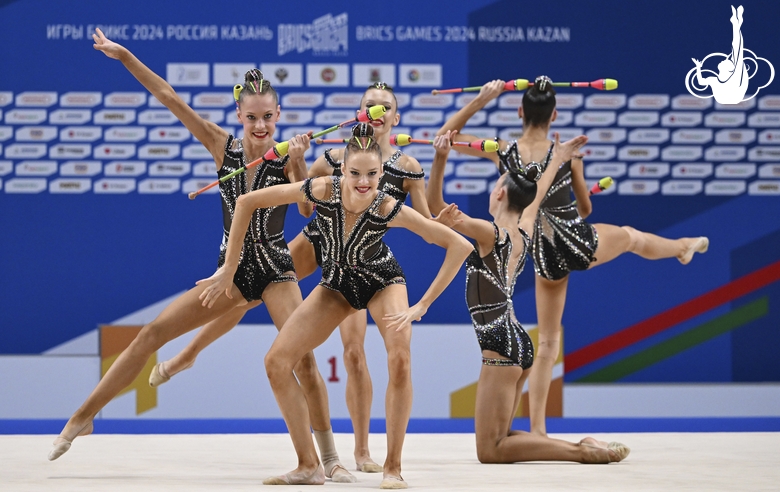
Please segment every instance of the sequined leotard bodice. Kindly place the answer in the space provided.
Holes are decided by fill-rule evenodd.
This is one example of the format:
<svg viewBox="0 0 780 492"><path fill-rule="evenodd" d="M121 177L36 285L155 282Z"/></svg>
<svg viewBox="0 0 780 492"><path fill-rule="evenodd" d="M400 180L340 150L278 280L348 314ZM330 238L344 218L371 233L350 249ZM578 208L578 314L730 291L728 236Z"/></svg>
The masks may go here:
<svg viewBox="0 0 780 492"><path fill-rule="evenodd" d="M340 292L354 309L365 309L368 303L375 293L392 284L405 284L403 272L389 248L382 240L387 229L387 225L400 211L403 203L398 200L387 215L381 215L381 207L387 196L384 192L378 191L376 198L356 220L351 231L345 235L345 214L341 199L341 176L330 177L331 187L329 196L323 199L316 199L312 193L312 178L305 180L302 190L309 201L316 205L316 223L319 231L322 251L322 279L320 283L323 287Z"/></svg>
<svg viewBox="0 0 780 492"><path fill-rule="evenodd" d="M401 168L398 163L403 154L399 149L387 160L383 164L383 173L379 182L378 188L403 204L406 200L408 193L404 191L403 183L405 179L417 180L424 178L424 171L419 173L407 171ZM321 261L322 255L320 246L316 220L311 220L303 230L304 237L310 241L314 247L317 264L321 266ZM341 176L341 162L334 159L331 154L331 149L327 149L324 154L326 162L333 168L333 172L332 176Z"/></svg>
<svg viewBox="0 0 780 492"><path fill-rule="evenodd" d="M509 271L513 248L512 241L506 229L500 229L493 223L495 237L493 250L486 256L482 258L476 248L466 260L467 281L466 286L466 299L472 321L481 349L494 351L510 359L509 365L520 365L524 370L532 366L534 354L531 340L516 318L512 301L516 279L523 269L530 240L524 230L519 229L522 239L522 250L513 271ZM499 237L503 231L504 238ZM490 360L497 359L485 359L486 363Z"/></svg>
<svg viewBox="0 0 780 492"><path fill-rule="evenodd" d="M572 181L571 161L567 161L558 169L552 184L541 202L534 228L532 251L536 273L543 278L554 280L564 278L573 270L584 270L588 268L595 254L598 238L594 227L581 218L572 197L571 185ZM499 158L505 161L512 160L524 169L515 140L506 151L499 153ZM541 165L542 172L548 167L552 154L552 145Z"/></svg>
<svg viewBox="0 0 780 492"><path fill-rule="evenodd" d="M294 271L291 255L283 235L284 222L287 205L258 209L254 212L245 237L234 282L248 302L260 299L265 288L270 282L295 281L295 275L284 275L288 271ZM256 167L254 176L250 184L246 172L219 184L223 213L223 240L220 250L219 266L223 265L230 230L238 196L256 190L279 184L291 183L284 173L284 169L289 157L285 156L277 160L267 161ZM229 135L225 147L225 153L222 166L217 173L220 178L227 175L243 166L245 162L242 140Z"/></svg>

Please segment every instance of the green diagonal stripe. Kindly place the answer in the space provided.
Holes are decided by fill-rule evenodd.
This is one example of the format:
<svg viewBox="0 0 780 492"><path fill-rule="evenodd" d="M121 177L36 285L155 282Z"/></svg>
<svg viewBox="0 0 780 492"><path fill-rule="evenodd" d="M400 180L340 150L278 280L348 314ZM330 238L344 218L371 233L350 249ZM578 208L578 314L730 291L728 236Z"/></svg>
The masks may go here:
<svg viewBox="0 0 780 492"><path fill-rule="evenodd" d="M768 297L764 297L728 313L654 346L644 350L623 360L614 363L577 380L577 382L592 383L613 382L643 369L670 357L766 315L768 311Z"/></svg>

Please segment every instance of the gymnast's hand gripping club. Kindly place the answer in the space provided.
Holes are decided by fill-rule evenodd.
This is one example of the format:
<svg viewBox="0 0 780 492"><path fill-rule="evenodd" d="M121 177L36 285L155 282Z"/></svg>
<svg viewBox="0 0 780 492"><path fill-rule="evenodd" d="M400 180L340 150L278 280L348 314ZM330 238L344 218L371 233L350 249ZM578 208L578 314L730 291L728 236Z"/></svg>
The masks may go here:
<svg viewBox="0 0 780 492"><path fill-rule="evenodd" d="M496 141L483 139L470 142L451 142L452 147L470 147L485 152L497 152L499 146ZM395 134L390 136L390 144L398 146L405 146L414 143L427 144L432 145L435 141L424 139L415 139L407 134Z"/></svg>
<svg viewBox="0 0 780 492"><path fill-rule="evenodd" d="M599 90L615 90L618 86L618 82L614 79L600 79L590 82L556 82L552 83L552 87L590 87ZM526 79L516 79L505 82L504 91L522 91L534 85L534 82L530 82ZM450 93L473 92L479 92L483 86L476 86L474 87L459 88L440 90L432 90L433 95Z"/></svg>
<svg viewBox="0 0 780 492"><path fill-rule="evenodd" d="M235 176L244 172L248 169L255 167L265 161L273 160L282 157L288 153L289 141L285 141L277 144L266 152L262 157L257 159L229 174L194 192L188 194L189 199L192 200L202 193L213 187L234 177ZM344 127L351 124L372 121L382 117L386 111L386 107L379 105L375 105L362 112L355 118L310 135L312 139L316 138Z"/></svg>

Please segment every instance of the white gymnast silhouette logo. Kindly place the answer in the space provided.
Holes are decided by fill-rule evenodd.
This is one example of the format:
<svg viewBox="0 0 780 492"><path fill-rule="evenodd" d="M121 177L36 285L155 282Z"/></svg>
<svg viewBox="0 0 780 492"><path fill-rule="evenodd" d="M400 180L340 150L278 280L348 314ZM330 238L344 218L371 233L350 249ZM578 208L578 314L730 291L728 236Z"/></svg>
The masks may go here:
<svg viewBox="0 0 780 492"><path fill-rule="evenodd" d="M736 10L731 6L732 14L730 19L733 34L731 54L715 53L709 55L702 60L692 59L696 66L687 73L685 81L686 87L691 94L699 98L705 98L714 97L719 104L737 104L751 99L756 96L761 89L769 85L774 77L774 66L764 58L756 56L751 50L745 48L741 31L744 8L740 5ZM745 97L748 91L749 81L758 73L759 61L765 62L769 69L769 79L764 85L758 86L751 95ZM714 57L718 59L723 58L717 65L718 72L701 68L708 59ZM701 95L702 92L708 92L707 87L711 88L712 94ZM702 73L714 76L703 77Z"/></svg>

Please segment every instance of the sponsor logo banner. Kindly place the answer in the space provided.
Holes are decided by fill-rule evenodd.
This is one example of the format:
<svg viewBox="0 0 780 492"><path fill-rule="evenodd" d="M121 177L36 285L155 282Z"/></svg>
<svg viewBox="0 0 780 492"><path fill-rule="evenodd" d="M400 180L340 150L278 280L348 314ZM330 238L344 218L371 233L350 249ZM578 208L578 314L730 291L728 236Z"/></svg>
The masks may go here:
<svg viewBox="0 0 780 492"><path fill-rule="evenodd" d="M256 64L242 63L213 63L213 86L221 86L232 87L238 84L243 85L245 80L245 73L250 70L256 68Z"/></svg>
<svg viewBox="0 0 780 492"><path fill-rule="evenodd" d="M94 183L93 188L93 193L118 194L124 194L129 193L135 190L136 184L135 179L123 178L105 178L99 180Z"/></svg>
<svg viewBox="0 0 780 492"><path fill-rule="evenodd" d="M667 176L669 174L670 166L666 163L639 163L628 166L628 177L652 177L659 178Z"/></svg>
<svg viewBox="0 0 780 492"><path fill-rule="evenodd" d="M556 132L560 135L560 141L564 142L581 135L585 134L582 128L571 127L573 128L565 128L550 130L548 137L549 139L554 141ZM514 132L517 136L511 139L503 139L506 140L514 140L520 138L522 135L522 128L515 129L505 130ZM593 143L600 143L593 140L589 141ZM591 131L598 131L601 129L595 129ZM620 131L620 129L613 129L615 130ZM612 131L612 128L608 131Z"/></svg>
<svg viewBox="0 0 780 492"><path fill-rule="evenodd" d="M98 174L102 171L102 164L98 161L68 161L60 165L59 172L60 176L94 176Z"/></svg>
<svg viewBox="0 0 780 492"><path fill-rule="evenodd" d="M0 161L0 176L3 176L8 174L13 171L13 165L12 161Z"/></svg>
<svg viewBox="0 0 780 492"><path fill-rule="evenodd" d="M672 133L672 143L697 143L701 144L709 142L713 139L713 130L709 129L682 129L676 130Z"/></svg>
<svg viewBox="0 0 780 492"><path fill-rule="evenodd" d="M617 187L618 189L618 193L622 195L651 195L657 193L660 187L658 180L634 180L630 179L619 182Z"/></svg>
<svg viewBox="0 0 780 492"><path fill-rule="evenodd" d="M574 113L570 111L558 111L558 115L556 119L551 124L552 127L557 127L566 126L571 125L574 119Z"/></svg>
<svg viewBox="0 0 780 492"><path fill-rule="evenodd" d="M57 127L23 127L16 130L15 135L15 139L18 141L49 141L57 137Z"/></svg>
<svg viewBox="0 0 780 492"><path fill-rule="evenodd" d="M138 150L138 157L142 159L157 159L174 158L178 156L180 152L180 145L176 144L148 144L141 146Z"/></svg>
<svg viewBox="0 0 780 492"><path fill-rule="evenodd" d="M737 113L727 112L713 112L706 115L705 120L705 126L712 127L729 127L740 126L744 124L746 120L746 114L741 112Z"/></svg>
<svg viewBox="0 0 780 492"><path fill-rule="evenodd" d="M142 194L170 194L179 191L180 187L180 181L177 179L147 179L141 180L138 184L138 192Z"/></svg>
<svg viewBox="0 0 780 492"><path fill-rule="evenodd" d="M57 163L54 161L23 161L16 164L15 169L15 174L18 176L50 176L57 172Z"/></svg>
<svg viewBox="0 0 780 492"><path fill-rule="evenodd" d="M656 159L659 155L659 146L635 145L629 145L627 146L623 146L619 151L618 155L620 160L651 160Z"/></svg>
<svg viewBox="0 0 780 492"><path fill-rule="evenodd" d="M182 153L182 157L185 159L203 159L212 158L212 157L208 150L201 143L196 143L185 146Z"/></svg>
<svg viewBox="0 0 780 492"><path fill-rule="evenodd" d="M600 160L609 160L615 157L617 150L616 146L610 145L587 145L580 151L587 159Z"/></svg>
<svg viewBox="0 0 780 492"><path fill-rule="evenodd" d="M308 87L349 87L349 65L340 63L327 64L311 63L306 65L306 82Z"/></svg>
<svg viewBox="0 0 780 492"><path fill-rule="evenodd" d="M92 149L89 144L59 144L52 146L49 150L49 158L55 159L84 158L90 156Z"/></svg>
<svg viewBox="0 0 780 492"><path fill-rule="evenodd" d="M780 110L780 95L767 95L761 97L758 102L758 108L761 110Z"/></svg>
<svg viewBox="0 0 780 492"><path fill-rule="evenodd" d="M57 92L50 92L24 92L20 93L15 96L15 104L19 107L48 107L54 105L58 100Z"/></svg>
<svg viewBox="0 0 780 492"><path fill-rule="evenodd" d="M104 106L108 108L124 107L135 108L146 104L147 96L147 92L113 92L106 95L104 101Z"/></svg>
<svg viewBox="0 0 780 492"><path fill-rule="evenodd" d="M0 91L0 107L2 107L6 106L11 103L12 100L13 102L13 93L8 91Z"/></svg>
<svg viewBox="0 0 780 492"><path fill-rule="evenodd" d="M162 110L151 109L139 112L138 121L140 124L151 125L155 125L174 124L179 122L175 115L166 109ZM196 110L197 113L202 116L202 113L206 110Z"/></svg>
<svg viewBox="0 0 780 492"><path fill-rule="evenodd" d="M670 101L670 96L666 94L637 94L629 98L628 103L628 109L662 109L668 106Z"/></svg>
<svg viewBox="0 0 780 492"><path fill-rule="evenodd" d="M395 68L395 64L361 64L357 63L352 65L352 74L353 86L362 88L367 87L377 82L384 82L392 87L396 86Z"/></svg>
<svg viewBox="0 0 780 492"><path fill-rule="evenodd" d="M756 138L756 130L748 129L724 129L715 133L715 143L724 144L743 144L752 143Z"/></svg>
<svg viewBox="0 0 780 492"><path fill-rule="evenodd" d="M497 98L498 103L498 107L502 109L511 109L517 112L517 110L522 104L522 99L523 93L508 93L502 95ZM557 94L556 97L556 107L559 109L569 109L567 108L561 108L560 104L557 101ZM490 102L494 102L497 100L495 99Z"/></svg>
<svg viewBox="0 0 780 492"><path fill-rule="evenodd" d="M578 113L574 119L576 126L608 126L613 125L616 121L616 113L613 111L583 111ZM558 113L560 119L561 112Z"/></svg>
<svg viewBox="0 0 780 492"><path fill-rule="evenodd" d="M443 123L443 111L429 110L411 110L409 111L405 111L402 115L402 122L406 125L438 125Z"/></svg>
<svg viewBox="0 0 780 492"><path fill-rule="evenodd" d="M104 165L104 176L138 176L144 174L146 171L146 163L142 161L113 161Z"/></svg>
<svg viewBox="0 0 780 492"><path fill-rule="evenodd" d="M107 159L126 158L134 156L136 151L136 146L129 144L103 144L94 148L93 153L93 157L97 159Z"/></svg>
<svg viewBox="0 0 780 492"><path fill-rule="evenodd" d="M586 97L585 109L619 109L626 105L626 100L627 98L625 94L596 94Z"/></svg>
<svg viewBox="0 0 780 492"><path fill-rule="evenodd" d="M82 124L92 120L92 114L90 110L83 110L73 109L69 110L59 109L52 112L49 116L49 123L54 124Z"/></svg>
<svg viewBox="0 0 780 492"><path fill-rule="evenodd" d="M434 139L440 127L436 126L434 127L421 127L415 128L413 132L411 132L412 138L419 139L425 139L430 140ZM403 133L405 132L398 131L396 127L392 133L397 134ZM463 133L471 134L472 133L467 133L464 127Z"/></svg>
<svg viewBox="0 0 780 492"><path fill-rule="evenodd" d="M451 94L433 95L431 94L424 93L416 95L412 99L412 108L435 109L449 108L452 104L455 97ZM515 119L517 119L516 112L515 113Z"/></svg>
<svg viewBox="0 0 780 492"><path fill-rule="evenodd" d="M498 171L494 162L470 162L457 165L455 172L455 176L465 178L486 178L495 175Z"/></svg>
<svg viewBox="0 0 780 492"><path fill-rule="evenodd" d="M101 127L70 126L61 129L59 133L59 139L62 141L70 141L93 142L103 137L103 132Z"/></svg>
<svg viewBox="0 0 780 492"><path fill-rule="evenodd" d="M89 108L94 107L102 103L103 97L102 93L98 92L66 92L61 95L59 99L59 105L62 107L82 107Z"/></svg>
<svg viewBox="0 0 780 492"><path fill-rule="evenodd" d="M445 194L451 194L474 195L483 193L487 191L487 180L483 179L453 179L445 182Z"/></svg>
<svg viewBox="0 0 780 492"><path fill-rule="evenodd" d="M147 134L147 130L145 127L135 126L128 126L126 127L111 127L106 129L104 139L107 142L137 142L146 138Z"/></svg>
<svg viewBox="0 0 780 492"><path fill-rule="evenodd" d="M762 130L758 135L758 143L763 144L780 144L780 130ZM2 130L0 127L0 136L2 132ZM4 140L1 135L0 140Z"/></svg>
<svg viewBox="0 0 780 492"><path fill-rule="evenodd" d="M726 180L714 180L709 182L705 186L705 195L713 195L717 196L730 195L738 195L744 193L746 189L746 181Z"/></svg>
<svg viewBox="0 0 780 492"><path fill-rule="evenodd" d="M582 106L584 101L584 94L556 94L556 108L560 110L561 109L576 109ZM518 103L516 107L521 107Z"/></svg>
<svg viewBox="0 0 780 492"><path fill-rule="evenodd" d="M411 103L411 94L404 92L396 92L395 94L397 101L397 105L398 109L408 107Z"/></svg>
<svg viewBox="0 0 780 492"><path fill-rule="evenodd" d="M780 112L767 112L763 113L755 113L750 116L748 120L748 125L752 127L780 127Z"/></svg>
<svg viewBox="0 0 780 492"><path fill-rule="evenodd" d="M313 110L288 110L286 111L282 111L280 117L279 124L286 125L303 125L310 124L314 118ZM330 138L329 136L324 138Z"/></svg>
<svg viewBox="0 0 780 492"><path fill-rule="evenodd" d="M275 87L299 87L303 86L303 65L299 63L261 63L260 68L264 75L271 83Z"/></svg>
<svg viewBox="0 0 780 492"><path fill-rule="evenodd" d="M213 110L199 109L195 112L202 118L213 123L218 124L222 123L225 118L225 111L219 110ZM171 112L167 112L171 118L167 118L166 122L161 121L147 122L150 123L173 123L178 122L176 118Z"/></svg>
<svg viewBox="0 0 780 492"><path fill-rule="evenodd" d="M628 143L662 143L669 140L670 130L663 128L656 128L652 129L636 129L631 131L628 135Z"/></svg>
<svg viewBox="0 0 780 492"><path fill-rule="evenodd" d="M212 177L216 175L216 166L214 161L201 161L196 163L192 167L192 172L193 176L198 177ZM195 189L196 190L202 188L202 186Z"/></svg>
<svg viewBox="0 0 780 492"><path fill-rule="evenodd" d="M758 176L761 178L780 178L780 164L776 164L765 164L760 166L758 172ZM0 161L0 175L2 175L2 164Z"/></svg>
<svg viewBox="0 0 780 492"><path fill-rule="evenodd" d="M14 134L13 128L10 126L0 126L0 141L4 141L10 139Z"/></svg>
<svg viewBox="0 0 780 492"><path fill-rule="evenodd" d="M703 115L699 112L685 112L671 111L662 115L661 122L662 126L677 127L688 127L697 126L701 124L703 120Z"/></svg>
<svg viewBox="0 0 780 492"><path fill-rule="evenodd" d="M5 181L5 193L39 193L47 189L47 181L43 178L13 178Z"/></svg>
<svg viewBox="0 0 780 492"><path fill-rule="evenodd" d="M62 178L53 179L49 184L49 193L68 194L77 194L84 193L91 190L92 184L90 179Z"/></svg>
<svg viewBox="0 0 780 492"><path fill-rule="evenodd" d="M487 122L487 117L488 113L482 110L477 112L469 119L468 123L475 126L482 125ZM449 112L445 115L445 120L448 120L456 114L458 110L454 110Z"/></svg>
<svg viewBox="0 0 780 492"><path fill-rule="evenodd" d="M282 99L281 105L285 108L312 108L317 107L323 104L324 98L323 93L289 93L281 97ZM358 109L357 107L353 109Z"/></svg>
<svg viewBox="0 0 780 492"><path fill-rule="evenodd" d="M752 161L780 161L780 148L776 147L758 146L750 149L748 156L748 159Z"/></svg>
<svg viewBox="0 0 780 492"><path fill-rule="evenodd" d="M756 165L751 163L742 164L732 163L725 163L717 166L715 170L715 178L748 178L754 176L756 173Z"/></svg>
<svg viewBox="0 0 780 492"><path fill-rule="evenodd" d="M7 124L38 124L43 122L46 120L47 112L45 109L15 109L10 111L6 112L4 122Z"/></svg>
<svg viewBox="0 0 780 492"><path fill-rule="evenodd" d="M148 106L151 108L166 108L155 96L149 95L148 102ZM179 96L186 104L191 105L191 97L192 97L190 92L182 91L176 91L177 96Z"/></svg>
<svg viewBox="0 0 780 492"><path fill-rule="evenodd" d="M694 161L700 159L703 154L703 148L700 146L691 146L674 145L664 148L661 154L661 159L672 161Z"/></svg>
<svg viewBox="0 0 780 492"><path fill-rule="evenodd" d="M93 118L93 124L126 124L134 122L136 118L136 110L105 110L105 109L96 112Z"/></svg>
<svg viewBox="0 0 780 492"><path fill-rule="evenodd" d="M45 144L13 144L7 146L4 150L4 157L9 158L30 158L32 159L44 156L47 152L47 148Z"/></svg>
<svg viewBox="0 0 780 492"><path fill-rule="evenodd" d="M427 180L430 175L432 166L432 162L421 162L420 164L422 169L425 174ZM445 166L443 177L448 177L454 173L454 163L448 162Z"/></svg>
<svg viewBox="0 0 780 492"><path fill-rule="evenodd" d="M706 149L705 154L705 160L710 161L736 161L744 159L746 154L745 147L729 146L713 146Z"/></svg>
<svg viewBox="0 0 780 492"><path fill-rule="evenodd" d="M356 110L360 107L361 100L363 95L362 93L352 93L336 92L328 95L325 99L325 107L330 108L346 108ZM284 110L281 115L284 116Z"/></svg>
<svg viewBox="0 0 780 492"><path fill-rule="evenodd" d="M716 101L715 104L715 110L746 110L753 109L756 105L756 98L751 98L753 99L743 100L739 103L731 104L722 104Z"/></svg>
<svg viewBox="0 0 780 492"><path fill-rule="evenodd" d="M618 116L618 124L621 126L633 127L650 126L656 125L660 119L660 114L656 111L627 111Z"/></svg>
<svg viewBox="0 0 780 492"><path fill-rule="evenodd" d="M399 87L429 87L438 88L442 86L442 65L438 64L399 64Z"/></svg>
<svg viewBox="0 0 780 492"><path fill-rule="evenodd" d="M149 130L149 142L181 142L187 139L191 136L190 132L183 126L166 126L162 127L156 127Z"/></svg>
<svg viewBox="0 0 780 492"><path fill-rule="evenodd" d="M148 173L151 176L171 176L180 177L190 173L191 163L188 161L157 161L149 164Z"/></svg>
<svg viewBox="0 0 780 492"><path fill-rule="evenodd" d="M713 165L710 163L697 163L695 164L686 163L682 164L678 164L672 167L672 178L705 178L711 176L713 172Z"/></svg>
<svg viewBox="0 0 780 492"><path fill-rule="evenodd" d="M663 183L661 189L661 195L695 195L701 193L703 189L703 182L700 180L670 180Z"/></svg>
<svg viewBox="0 0 780 492"><path fill-rule="evenodd" d="M748 188L748 195L780 195L780 181L775 180L775 181L758 180L751 183Z"/></svg>
<svg viewBox="0 0 780 492"><path fill-rule="evenodd" d="M404 153L411 157L420 160L432 160L435 155L435 150L431 145L412 144L403 148Z"/></svg>
<svg viewBox="0 0 780 492"><path fill-rule="evenodd" d="M339 124L350 119L355 118L355 110L323 110L315 114L315 125L330 126Z"/></svg>
<svg viewBox="0 0 780 492"><path fill-rule="evenodd" d="M209 63L168 63L166 66L166 81L175 87L187 86L196 87L205 87L210 85L209 74Z"/></svg>
<svg viewBox="0 0 780 492"><path fill-rule="evenodd" d="M459 95L455 99L455 107L459 109L465 106L474 99L476 98L476 94L472 93L464 93ZM497 106L497 99L493 99L487 103L484 107L484 109L489 109ZM505 95L499 96L498 101L501 101L509 96L517 96L510 93ZM514 105L515 109L520 106L519 104L515 106ZM520 96L520 101L522 100L522 96ZM500 106L498 107L502 108L505 106ZM510 104L506 106L511 107Z"/></svg>
<svg viewBox="0 0 780 492"><path fill-rule="evenodd" d="M713 104L713 100L709 98L705 99L700 98L690 95L678 95L672 99L672 109L687 110L703 110L711 108Z"/></svg>
<svg viewBox="0 0 780 492"><path fill-rule="evenodd" d="M622 128L594 128L587 131L586 135L588 138L590 143L618 143L626 140L627 130ZM562 135L560 137L562 143L574 137L564 137L561 132L557 132ZM581 133L575 134L575 136L581 134Z"/></svg>
<svg viewBox="0 0 780 492"><path fill-rule="evenodd" d="M193 108L216 108L233 107L235 104L234 98L232 94L227 92L203 92L194 96L193 101Z"/></svg>
<svg viewBox="0 0 780 492"><path fill-rule="evenodd" d="M585 177L590 178L595 178L600 179L606 176L610 176L614 178L620 177L626 174L627 170L627 166L625 163L617 162L607 162L605 163L597 163L587 164L585 167Z"/></svg>
<svg viewBox="0 0 780 492"><path fill-rule="evenodd" d="M198 179L188 179L182 183L182 192L186 194L197 191L205 187L213 182L212 180ZM201 193L202 194L217 194L219 191L219 187L215 186Z"/></svg>
<svg viewBox="0 0 780 492"><path fill-rule="evenodd" d="M488 124L494 126L514 126L521 125L522 121L520 120L516 111L503 111L499 110L491 113L488 117Z"/></svg>

